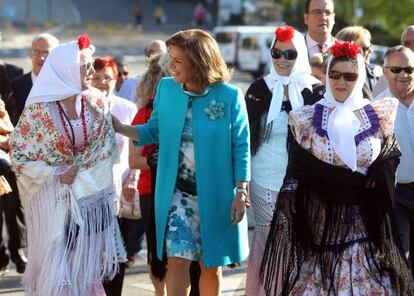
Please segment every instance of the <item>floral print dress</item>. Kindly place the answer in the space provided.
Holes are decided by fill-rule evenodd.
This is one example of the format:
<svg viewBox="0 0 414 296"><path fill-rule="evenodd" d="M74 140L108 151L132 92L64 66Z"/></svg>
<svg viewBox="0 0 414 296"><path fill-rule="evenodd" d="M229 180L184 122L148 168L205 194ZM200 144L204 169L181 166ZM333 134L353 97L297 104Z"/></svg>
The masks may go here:
<svg viewBox="0 0 414 296"><path fill-rule="evenodd" d="M192 109L190 105L187 113L179 151L179 165L176 186L172 199L167 226L166 237L166 248L168 257L178 257L199 262L202 256L200 227L200 223L197 192L196 187L195 161L194 154L194 147L192 129Z"/></svg>
<svg viewBox="0 0 414 296"><path fill-rule="evenodd" d="M370 267L374 267L374 260L367 251L365 246L369 239L358 207L355 207L355 213L352 221L342 221L344 228L352 222L351 229L345 242L348 246L339 260L333 276L335 295L395 295L390 280L389 276L382 277L380 283L374 279L370 273ZM357 146L357 171L363 174L367 173L369 167L379 155L381 149L381 145L388 136L393 133L395 119L398 103L396 99L386 98L365 106L355 112L362 122L355 139ZM312 106L306 106L290 113L289 120L293 134L297 142L319 159L327 163L343 167L347 167L334 151L327 135L327 122L331 109L318 103ZM333 295L334 291L328 291L324 288L330 284L322 281L320 266L315 263L316 257L311 254L305 259L290 295L306 295L310 296L325 295ZM316 226L313 230L316 234L316 238L321 235L321 231L325 220L325 212L320 212L319 217L321 227Z"/></svg>

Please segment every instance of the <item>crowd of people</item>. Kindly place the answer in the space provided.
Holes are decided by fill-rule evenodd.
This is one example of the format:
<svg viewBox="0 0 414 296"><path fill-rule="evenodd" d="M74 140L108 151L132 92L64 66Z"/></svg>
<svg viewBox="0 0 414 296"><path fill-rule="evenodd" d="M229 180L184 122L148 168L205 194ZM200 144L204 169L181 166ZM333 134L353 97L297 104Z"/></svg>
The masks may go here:
<svg viewBox="0 0 414 296"><path fill-rule="evenodd" d="M407 27L401 34L401 44L388 48L382 67L370 64L371 33L361 26L344 27L332 36L335 16L333 0L307 0L304 18L308 31L304 35L289 25L277 26L268 53L271 59L269 73L251 83L245 94L230 82L232 73L223 60L217 42L206 30L192 29L176 32L166 40L154 40L145 48L146 70L128 79L128 67L120 57L93 57L95 49L87 34L63 45L52 35L44 33L34 37L30 52L32 71L25 74L16 66L0 62L1 85L0 116L0 227L5 222L9 237L7 249L0 234L0 268L5 269L11 259L22 276L26 295L121 296L125 270L133 265L135 256L142 248L142 240L146 238L148 271L156 295L222 295L222 266L234 266L247 259L246 296L279 295L414 295L411 251L413 247L414 201L414 26ZM255 220L254 232L249 245L246 209L251 206ZM27 260L22 251L27 246Z"/></svg>

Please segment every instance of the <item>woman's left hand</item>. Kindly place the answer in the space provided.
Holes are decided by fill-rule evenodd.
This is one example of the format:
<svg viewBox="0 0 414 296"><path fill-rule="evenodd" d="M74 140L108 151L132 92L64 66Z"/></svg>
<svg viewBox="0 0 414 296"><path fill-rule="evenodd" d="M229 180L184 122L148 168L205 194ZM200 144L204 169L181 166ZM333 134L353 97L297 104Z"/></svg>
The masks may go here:
<svg viewBox="0 0 414 296"><path fill-rule="evenodd" d="M238 223L243 219L246 209L246 200L247 198L244 193L240 192L237 192L235 197L232 203L231 212L231 219L233 224L237 224Z"/></svg>

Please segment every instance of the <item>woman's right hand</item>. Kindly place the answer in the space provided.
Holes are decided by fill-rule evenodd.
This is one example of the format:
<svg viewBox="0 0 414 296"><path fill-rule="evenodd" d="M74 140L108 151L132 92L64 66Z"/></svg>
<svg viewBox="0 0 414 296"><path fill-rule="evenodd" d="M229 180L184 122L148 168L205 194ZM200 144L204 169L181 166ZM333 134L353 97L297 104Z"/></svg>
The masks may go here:
<svg viewBox="0 0 414 296"><path fill-rule="evenodd" d="M72 185L76 177L78 170L78 168L74 166L72 166L68 168L63 172L59 175L59 180L61 184Z"/></svg>

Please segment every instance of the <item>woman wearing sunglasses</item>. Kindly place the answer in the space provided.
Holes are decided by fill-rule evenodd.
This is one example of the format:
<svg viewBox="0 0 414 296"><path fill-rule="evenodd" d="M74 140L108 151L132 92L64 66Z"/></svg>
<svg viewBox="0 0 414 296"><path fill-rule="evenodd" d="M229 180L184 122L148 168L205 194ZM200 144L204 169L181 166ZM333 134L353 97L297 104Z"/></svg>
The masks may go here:
<svg viewBox="0 0 414 296"><path fill-rule="evenodd" d="M265 295L259 276L265 243L268 233L279 190L282 184L286 169L288 157L287 147L288 131L287 119L289 111L305 104L312 104L321 98L324 92L324 87L311 74L306 45L303 36L291 27L277 27L270 51L272 62L272 66L268 75L254 82L249 88L245 97L248 112L251 135L252 177L250 184L250 195L256 223L255 229L252 241L247 272L246 295Z"/></svg>
<svg viewBox="0 0 414 296"><path fill-rule="evenodd" d="M330 50L327 69L327 90L324 98L312 106L306 106L290 112L289 123L293 136L289 149L289 162L283 186L280 193L263 261L263 272L266 291L272 295L367 295L414 295L412 278L397 243L398 238L392 212L392 201L395 173L400 154L394 134L394 124L398 103L396 99L387 98L371 103L361 95L365 79L365 68L359 45L346 42L336 42Z"/></svg>
<svg viewBox="0 0 414 296"><path fill-rule="evenodd" d="M108 106L102 98L103 94L90 87L94 72L92 55L94 51L88 36L83 35L76 41L57 46L49 55L30 93L23 113L10 140L12 164L16 173L19 190L25 214L28 236L28 261L23 280L26 295L65 296L77 295L82 296L106 295L102 286L102 279L112 277L117 273L119 262L126 261L126 256L119 232L113 200L115 193L113 184L112 167L116 158L115 135Z"/></svg>

